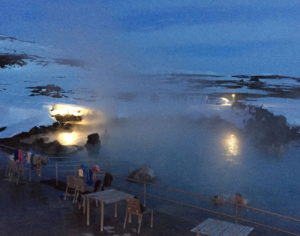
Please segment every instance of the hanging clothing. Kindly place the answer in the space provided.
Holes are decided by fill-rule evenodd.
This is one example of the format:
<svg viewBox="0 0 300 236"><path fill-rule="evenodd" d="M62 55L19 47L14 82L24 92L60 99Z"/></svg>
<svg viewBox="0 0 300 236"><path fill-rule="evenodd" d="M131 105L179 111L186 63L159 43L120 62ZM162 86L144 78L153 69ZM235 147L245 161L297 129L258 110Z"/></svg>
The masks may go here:
<svg viewBox="0 0 300 236"><path fill-rule="evenodd" d="M18 161L21 162L22 162L23 158L23 154L22 150L18 150Z"/></svg>
<svg viewBox="0 0 300 236"><path fill-rule="evenodd" d="M31 152L27 152L26 155L26 160L27 164L31 164L31 160L32 154Z"/></svg>
<svg viewBox="0 0 300 236"><path fill-rule="evenodd" d="M9 157L8 158L13 161L14 161L14 156L15 155L11 154L7 156Z"/></svg>
<svg viewBox="0 0 300 236"><path fill-rule="evenodd" d="M37 164L37 162L38 156L36 154L32 154L31 159L31 164L34 168Z"/></svg>

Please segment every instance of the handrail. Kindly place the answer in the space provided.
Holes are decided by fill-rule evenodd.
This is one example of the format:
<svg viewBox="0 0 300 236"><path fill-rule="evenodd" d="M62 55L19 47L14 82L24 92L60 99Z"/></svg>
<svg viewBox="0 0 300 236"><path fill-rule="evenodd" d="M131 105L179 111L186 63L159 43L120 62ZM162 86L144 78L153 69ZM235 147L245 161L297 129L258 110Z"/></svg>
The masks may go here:
<svg viewBox="0 0 300 236"><path fill-rule="evenodd" d="M0 144L0 147L12 150L13 150L17 149L6 145Z"/></svg>
<svg viewBox="0 0 300 236"><path fill-rule="evenodd" d="M124 165L112 163L110 165L114 167L137 167L133 165ZM72 164L68 165L68 164L66 165L58 165L61 167L80 167L80 165ZM45 168L54 168L57 166L53 165L49 165L45 166Z"/></svg>
<svg viewBox="0 0 300 236"><path fill-rule="evenodd" d="M170 202L175 204L193 208L204 211L214 214L222 216L231 218L235 220L241 221L259 226L271 230L291 235L295 236L299 236L300 234L288 231L280 228L265 224L259 223L254 221L239 217L238 215L233 215L227 214L223 212L216 211L198 206L192 204L181 202L176 200L163 197L159 196L155 194L151 194L147 193L147 196L158 199ZM129 178L125 179L119 176L113 176L117 178L124 180L129 180L129 181L160 188L166 189L168 190L182 193L197 197L208 200L211 200L211 197L195 193L190 192L172 187L167 186L138 180ZM262 213L267 215L274 216L296 222L300 224L300 219L298 219L293 217L287 216L277 213L249 206L238 205L233 203L232 201L225 200L221 203L225 203L236 207L241 207L246 208L250 210ZM128 190L136 192L143 194L143 192L133 191L135 190Z"/></svg>
<svg viewBox="0 0 300 236"><path fill-rule="evenodd" d="M262 227L269 228L269 229L284 233L286 233L292 235L299 236L300 234L298 234L288 231L275 227L269 225L263 224L253 221L249 220L236 216L230 215L225 213L219 212L209 209L196 206L192 204L184 203L178 201L165 198L152 194L147 194L155 198L157 198L161 200L167 201L180 205L188 207L194 208L211 213L231 218L253 224L258 225Z"/></svg>
<svg viewBox="0 0 300 236"><path fill-rule="evenodd" d="M129 178L125 178L130 181L139 183L144 184L146 184L162 188L177 192L183 193L189 195L211 200L211 197L203 195L196 193L189 192L185 190L177 189L179 188L170 187L165 185L161 185L147 182L141 181L135 179ZM295 218L293 217L287 216L277 213L261 209L250 206L244 205L243 205L239 207L242 207L247 208L251 210L260 212L266 214L283 218L297 222L299 222L300 224L300 219ZM226 203L232 205L237 205L231 201L227 200L224 200L221 202ZM119 177L117 175L116 177L121 179L123 179Z"/></svg>

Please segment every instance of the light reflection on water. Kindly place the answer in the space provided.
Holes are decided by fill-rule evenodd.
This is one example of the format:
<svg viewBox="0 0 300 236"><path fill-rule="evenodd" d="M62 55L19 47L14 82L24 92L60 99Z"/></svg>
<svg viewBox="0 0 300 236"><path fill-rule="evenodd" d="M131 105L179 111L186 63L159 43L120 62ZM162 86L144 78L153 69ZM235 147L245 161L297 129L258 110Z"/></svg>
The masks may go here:
<svg viewBox="0 0 300 236"><path fill-rule="evenodd" d="M225 137L224 142L223 144L226 152L226 156L229 157L235 157L239 155L240 153L240 142L238 138L235 134L230 134ZM229 160L231 160L230 158Z"/></svg>
<svg viewBox="0 0 300 236"><path fill-rule="evenodd" d="M74 145L78 143L79 135L77 132L63 132L58 134L57 139L62 145Z"/></svg>

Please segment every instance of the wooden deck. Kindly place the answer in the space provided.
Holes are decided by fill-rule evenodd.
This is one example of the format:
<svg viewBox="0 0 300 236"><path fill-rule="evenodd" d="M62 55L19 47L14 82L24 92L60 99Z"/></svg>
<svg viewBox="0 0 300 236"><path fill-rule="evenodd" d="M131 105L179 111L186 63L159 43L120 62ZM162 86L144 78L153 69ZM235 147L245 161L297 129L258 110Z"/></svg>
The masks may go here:
<svg viewBox="0 0 300 236"><path fill-rule="evenodd" d="M246 236L254 229L251 227L245 226L238 224L231 223L226 221L218 220L209 218L204 221L191 230L191 232L193 232L197 234L198 235L219 236Z"/></svg>

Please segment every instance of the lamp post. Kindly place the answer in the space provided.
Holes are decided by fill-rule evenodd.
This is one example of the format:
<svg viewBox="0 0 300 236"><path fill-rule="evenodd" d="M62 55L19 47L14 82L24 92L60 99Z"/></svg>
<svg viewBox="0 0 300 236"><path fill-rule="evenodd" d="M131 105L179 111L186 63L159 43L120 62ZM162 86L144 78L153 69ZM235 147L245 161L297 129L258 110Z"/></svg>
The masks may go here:
<svg viewBox="0 0 300 236"><path fill-rule="evenodd" d="M237 95L233 94L231 95L232 97L232 102L236 101L235 100L235 96Z"/></svg>

